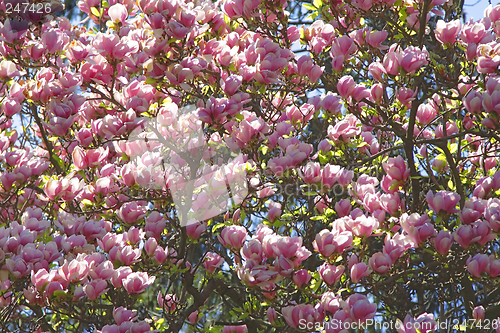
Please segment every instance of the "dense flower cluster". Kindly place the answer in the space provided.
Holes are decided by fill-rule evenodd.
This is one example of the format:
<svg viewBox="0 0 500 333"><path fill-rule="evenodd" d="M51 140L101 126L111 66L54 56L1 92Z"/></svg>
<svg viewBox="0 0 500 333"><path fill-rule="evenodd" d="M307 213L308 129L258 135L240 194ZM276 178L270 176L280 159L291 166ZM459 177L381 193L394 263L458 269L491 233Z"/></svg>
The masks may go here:
<svg viewBox="0 0 500 333"><path fill-rule="evenodd" d="M436 329L438 321L493 318L498 314L500 263L500 177L499 164L500 131L500 5L489 7L480 21L460 22L460 11L443 0L423 1L362 0L303 3L299 2L247 0L125 0L81 0L76 4L88 21L76 23L49 13L26 17L10 13L5 2L0 7L0 327L13 332L79 331L102 333L168 331L256 332L271 328L276 332L301 331L304 323L318 324L330 320L360 324L377 317L407 324L429 323L427 331ZM329 327L327 333L347 331ZM402 327L398 332L416 332Z"/></svg>

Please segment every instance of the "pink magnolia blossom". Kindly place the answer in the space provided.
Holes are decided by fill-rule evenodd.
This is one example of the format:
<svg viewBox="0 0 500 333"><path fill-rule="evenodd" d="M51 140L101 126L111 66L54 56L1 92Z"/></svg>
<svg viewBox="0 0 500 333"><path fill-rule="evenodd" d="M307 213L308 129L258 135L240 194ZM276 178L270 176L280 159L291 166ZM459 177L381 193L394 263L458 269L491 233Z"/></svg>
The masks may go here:
<svg viewBox="0 0 500 333"><path fill-rule="evenodd" d="M76 260L76 259L69 262L65 262L59 269L59 275L69 282L75 282L83 280L88 274L90 268L87 262L83 260Z"/></svg>
<svg viewBox="0 0 500 333"><path fill-rule="evenodd" d="M84 291L87 296L90 300L94 300L96 299L103 294L109 289L105 288L108 286L107 282L103 280L92 280L91 282L87 283L84 287Z"/></svg>
<svg viewBox="0 0 500 333"><path fill-rule="evenodd" d="M404 159L400 156L399 156L395 158L389 158L387 163L383 163L383 167L387 174L393 179L400 181L406 181L408 178L410 173L410 169L406 166Z"/></svg>
<svg viewBox="0 0 500 333"><path fill-rule="evenodd" d="M459 132L458 127L456 123L454 122L447 122L446 125L446 135L448 136ZM436 138L440 138L444 136L443 126L442 125L438 125L435 130L435 134Z"/></svg>
<svg viewBox="0 0 500 333"><path fill-rule="evenodd" d="M136 312L127 309L123 307L118 307L113 310L113 317L118 326L125 322L130 321L134 321L136 318Z"/></svg>
<svg viewBox="0 0 500 333"><path fill-rule="evenodd" d="M304 169L299 171L302 179L308 184L313 184L317 183L322 180L321 179L321 167L319 163L315 162L309 162L304 168Z"/></svg>
<svg viewBox="0 0 500 333"><path fill-rule="evenodd" d="M224 228L218 238L222 245L228 248L231 248L237 250L241 249L244 243L247 236L247 230L242 226L229 226Z"/></svg>
<svg viewBox="0 0 500 333"><path fill-rule="evenodd" d="M8 117L11 117L18 113L22 110L22 106L19 102L14 99L8 98L7 98L3 100L1 107L2 112Z"/></svg>
<svg viewBox="0 0 500 333"><path fill-rule="evenodd" d="M367 31L365 38L367 43L371 46L375 48L383 49L384 48L381 44L387 37L389 32L385 31L369 31L368 33Z"/></svg>
<svg viewBox="0 0 500 333"><path fill-rule="evenodd" d="M313 306L309 304L299 304L301 305L289 306L282 309L282 313L284 317L287 324L294 328L298 327L301 321L301 320L307 323L315 323L319 318L319 314Z"/></svg>
<svg viewBox="0 0 500 333"><path fill-rule="evenodd" d="M393 263L397 261L410 246L411 248L411 242L408 238L403 235L399 233L400 234L396 234L391 238L388 233L385 239L385 243L383 249L383 253L387 254L391 259Z"/></svg>
<svg viewBox="0 0 500 333"><path fill-rule="evenodd" d="M390 269L393 263L391 258L388 254L381 252L376 252L369 260L369 264L372 269L373 270L378 273L383 274L387 273Z"/></svg>
<svg viewBox="0 0 500 333"><path fill-rule="evenodd" d="M476 306L473 310L472 314L474 319L479 320L484 320L485 316L485 310L483 306Z"/></svg>
<svg viewBox="0 0 500 333"><path fill-rule="evenodd" d="M277 220L281 215L282 211L281 208L281 204L273 201L271 201L269 205L269 209L268 216L269 221L273 222Z"/></svg>
<svg viewBox="0 0 500 333"><path fill-rule="evenodd" d="M298 74L301 76L307 76L310 80L311 82L315 82L319 79L323 72L324 68L321 68L313 63L313 60L308 56L301 56L297 62Z"/></svg>
<svg viewBox="0 0 500 333"><path fill-rule="evenodd" d="M231 18L246 17L250 17L252 11L260 4L256 1L252 0L226 0L223 4L223 9L227 16Z"/></svg>
<svg viewBox="0 0 500 333"><path fill-rule="evenodd" d="M357 283L363 278L369 275L370 275L371 271L370 267L364 263L362 261L361 263L357 263L353 265L350 269L351 279L353 283Z"/></svg>
<svg viewBox="0 0 500 333"><path fill-rule="evenodd" d="M352 209L351 200L347 199L343 199L335 203L335 210L340 217L348 216Z"/></svg>
<svg viewBox="0 0 500 333"><path fill-rule="evenodd" d="M416 120L417 120L419 124L424 125L426 125L432 122L437 115L439 111L435 109L432 105L428 104L420 104L417 110Z"/></svg>
<svg viewBox="0 0 500 333"><path fill-rule="evenodd" d="M282 255L280 255L275 259L274 264L274 266L276 270L280 275L285 276L291 275L293 272L295 267L293 261L286 257Z"/></svg>
<svg viewBox="0 0 500 333"><path fill-rule="evenodd" d="M230 96L233 96L237 91L241 85L243 80L242 76L238 75L230 75L226 80L222 82L221 86L226 93Z"/></svg>
<svg viewBox="0 0 500 333"><path fill-rule="evenodd" d="M392 193L394 194L384 194L380 196L380 205L382 209L391 215L396 215L399 211L401 207L401 201L400 196L396 193Z"/></svg>
<svg viewBox="0 0 500 333"><path fill-rule="evenodd" d="M489 262L486 268L486 273L492 277L496 277L500 275L500 259L496 259L494 255L490 255L489 258Z"/></svg>
<svg viewBox="0 0 500 333"><path fill-rule="evenodd" d="M342 308L348 315L350 319L354 322L359 322L364 323L369 319L373 318L376 312L377 308L377 304L370 303L366 296L359 294L353 294L345 301L341 301Z"/></svg>
<svg viewBox="0 0 500 333"><path fill-rule="evenodd" d="M128 15L127 7L124 5L118 3L108 8L108 14L113 22L122 22L122 23L127 19Z"/></svg>
<svg viewBox="0 0 500 333"><path fill-rule="evenodd" d="M186 226L186 230L187 234L191 239L195 240L199 238L201 234L205 232L207 229L207 223L205 222L196 222L194 223L190 223Z"/></svg>
<svg viewBox="0 0 500 333"><path fill-rule="evenodd" d="M476 235L474 231L473 226L469 225L463 225L453 232L454 239L458 244L464 248L468 248L470 244L474 243L481 239L481 235Z"/></svg>
<svg viewBox="0 0 500 333"><path fill-rule="evenodd" d="M393 44L389 49L388 53L384 56L383 65L387 73L393 75L399 75L399 70L401 69L408 73L414 73L423 66L428 64L428 53L425 48L421 49L411 46L407 47L404 51L401 51L397 45Z"/></svg>
<svg viewBox="0 0 500 333"><path fill-rule="evenodd" d="M461 39L468 44L473 44L471 43L477 44L481 42L483 38L487 35L486 28L484 24L480 22L473 22L475 23L470 22L470 23L464 25L461 32Z"/></svg>
<svg viewBox="0 0 500 333"><path fill-rule="evenodd" d="M222 333L247 333L248 331L248 329L246 325L227 325L223 327Z"/></svg>
<svg viewBox="0 0 500 333"><path fill-rule="evenodd" d="M160 290L157 296L157 301L159 306L164 309L170 314L174 313L179 302L178 297L174 294L167 294L163 296L163 295Z"/></svg>
<svg viewBox="0 0 500 333"><path fill-rule="evenodd" d="M369 71L373 78L378 81L382 81L382 75L386 73L387 73L386 70L382 64L383 63L377 62L372 62L369 66Z"/></svg>
<svg viewBox="0 0 500 333"><path fill-rule="evenodd" d="M199 320L199 315L198 317L199 311L197 310L193 312L188 316L188 319L192 325L195 325L198 320Z"/></svg>
<svg viewBox="0 0 500 333"><path fill-rule="evenodd" d="M459 213L459 218L462 224L470 224L477 221L484 214L486 201L480 199L478 200L468 200L466 201L463 209Z"/></svg>
<svg viewBox="0 0 500 333"><path fill-rule="evenodd" d="M137 248L135 249L131 247L133 246L128 245L121 247L117 246L113 247L109 252L109 256L111 261L117 261L122 263L126 265L129 265L138 261L140 257L141 253L140 249Z"/></svg>
<svg viewBox="0 0 500 333"><path fill-rule="evenodd" d="M122 207L118 210L117 214L120 219L126 223L132 224L143 218L146 214L146 207L142 206L140 203L136 202L128 202L121 206Z"/></svg>
<svg viewBox="0 0 500 333"><path fill-rule="evenodd" d="M467 264L467 268L470 274L476 277L480 277L482 273L484 273L485 272L489 262L489 258L488 255L484 254L478 254L473 257L468 259L466 263Z"/></svg>
<svg viewBox="0 0 500 333"><path fill-rule="evenodd" d="M463 99L463 102L467 110L472 113L479 113L482 109L483 99L482 94L475 90L471 90Z"/></svg>
<svg viewBox="0 0 500 333"><path fill-rule="evenodd" d="M336 266L328 264L329 263L324 263L323 265L318 268L319 273L321 277L328 285L332 285L339 281L344 272L345 268L343 265Z"/></svg>
<svg viewBox="0 0 500 333"><path fill-rule="evenodd" d="M336 94L329 92L322 98L321 103L321 107L334 114L339 114L341 110L341 106L340 101L341 101L340 97Z"/></svg>
<svg viewBox="0 0 500 333"><path fill-rule="evenodd" d="M337 85L337 87L339 95L346 99L351 96L354 91L356 85L352 76L343 76L339 81Z"/></svg>
<svg viewBox="0 0 500 333"><path fill-rule="evenodd" d="M343 120L339 122L334 126L330 125L327 130L329 138L336 143L345 142L350 142L350 139L356 136L361 134L361 129L359 125L359 120L353 115L349 113Z"/></svg>
<svg viewBox="0 0 500 333"><path fill-rule="evenodd" d="M400 222L403 229L408 235L413 242L415 246L417 246L430 237L434 235L436 231L434 227L431 223L427 215L420 216L417 212L410 215L405 213L400 217Z"/></svg>
<svg viewBox="0 0 500 333"><path fill-rule="evenodd" d="M50 282L50 276L46 269L42 269L36 272L32 271L31 274L31 281L37 290L41 291L43 287Z"/></svg>
<svg viewBox="0 0 500 333"><path fill-rule="evenodd" d="M473 232L476 238L479 238L475 241L481 246L484 246L490 241L496 238L496 235L492 233L492 229L488 222L477 220L476 222L472 223L473 228Z"/></svg>
<svg viewBox="0 0 500 333"><path fill-rule="evenodd" d="M442 20L438 20L436 24L435 35L437 40L442 44L451 44L455 42L460 32L462 26L460 20L455 20L447 23Z"/></svg>
<svg viewBox="0 0 500 333"><path fill-rule="evenodd" d="M123 286L128 293L133 294L139 294L145 291L145 289L151 285L155 281L156 277L154 276L150 276L145 272L135 272L127 275L123 281Z"/></svg>
<svg viewBox="0 0 500 333"><path fill-rule="evenodd" d="M434 315L432 314L424 313L416 318L411 317L408 313L405 318L403 323L398 318L397 323L397 329L398 333L416 333L418 328L422 332L430 332L436 329L438 324L434 319Z"/></svg>
<svg viewBox="0 0 500 333"><path fill-rule="evenodd" d="M496 198L491 198L487 201L486 206L484 211L484 215L486 219L489 223L493 231L497 232L500 228L500 200Z"/></svg>
<svg viewBox="0 0 500 333"><path fill-rule="evenodd" d="M263 258L263 250L261 242L257 239L253 239L248 242L247 241L241 250L242 257L246 259L255 261L256 262L261 262Z"/></svg>
<svg viewBox="0 0 500 333"><path fill-rule="evenodd" d="M438 214L443 213L447 215L457 212L456 205L460 201L460 197L457 193L444 191L440 191L433 195L432 191L429 191L426 196L426 200L430 208L434 210Z"/></svg>
<svg viewBox="0 0 500 333"><path fill-rule="evenodd" d="M302 269L295 272L292 279L296 286L300 288L304 287L303 286L308 284L311 279L311 275L307 270L303 269Z"/></svg>
<svg viewBox="0 0 500 333"><path fill-rule="evenodd" d="M340 232L336 231L330 231L326 229L317 234L313 243L314 249L326 257L330 256L334 253L341 253L352 244L353 237L351 232L347 231Z"/></svg>
<svg viewBox="0 0 500 333"><path fill-rule="evenodd" d="M332 58L340 56L347 58L353 53L357 50L357 49L356 45L352 39L347 36L341 36L334 41L330 53L332 57Z"/></svg>
<svg viewBox="0 0 500 333"><path fill-rule="evenodd" d="M21 74L21 72L17 69L17 65L14 62L6 60L2 60L0 63L0 77L5 78L12 78ZM10 20L7 21L10 23Z"/></svg>
<svg viewBox="0 0 500 333"><path fill-rule="evenodd" d="M112 262L108 260L107 260L97 265L98 264L95 264L90 266L89 276L93 279L101 279L106 281L110 279L114 274L115 272L114 267Z"/></svg>
<svg viewBox="0 0 500 333"><path fill-rule="evenodd" d="M360 216L355 218L350 225L351 225L352 234L358 237L363 237L363 236L367 237L370 236L373 231L379 227L379 221L372 217L367 217L363 215Z"/></svg>
<svg viewBox="0 0 500 333"><path fill-rule="evenodd" d="M266 316L270 323L274 326L275 323L278 317L278 315L276 311L273 307L269 307L266 313Z"/></svg>
<svg viewBox="0 0 500 333"><path fill-rule="evenodd" d="M321 299L321 303L325 312L329 312L331 314L335 314L341 307L341 298L333 293L334 292L326 292L322 295Z"/></svg>
<svg viewBox="0 0 500 333"><path fill-rule="evenodd" d="M448 231L442 229L432 241L438 253L439 253L444 256L446 256L451 248L453 244L453 238L452 234Z"/></svg>
<svg viewBox="0 0 500 333"><path fill-rule="evenodd" d="M213 273L217 268L221 266L224 261L222 257L215 253L209 252L205 257L203 264L208 273L213 274Z"/></svg>

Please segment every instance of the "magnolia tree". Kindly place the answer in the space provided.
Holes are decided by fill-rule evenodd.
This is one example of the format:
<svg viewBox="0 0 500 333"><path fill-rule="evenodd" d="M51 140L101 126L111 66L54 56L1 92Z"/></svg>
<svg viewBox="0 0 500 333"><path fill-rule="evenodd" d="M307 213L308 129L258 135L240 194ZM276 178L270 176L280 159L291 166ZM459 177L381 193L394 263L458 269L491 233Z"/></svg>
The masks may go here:
<svg viewBox="0 0 500 333"><path fill-rule="evenodd" d="M421 332L462 330L499 332L500 220L500 173L498 169L500 142L500 6L488 7L482 20L463 22L461 4L442 0L373 0L295 2L247 0L201 1L167 0L80 0L77 5L87 20L76 24L54 14L63 7L56 2L6 0L0 3L0 308L0 329L6 332L231 332L360 331Z"/></svg>

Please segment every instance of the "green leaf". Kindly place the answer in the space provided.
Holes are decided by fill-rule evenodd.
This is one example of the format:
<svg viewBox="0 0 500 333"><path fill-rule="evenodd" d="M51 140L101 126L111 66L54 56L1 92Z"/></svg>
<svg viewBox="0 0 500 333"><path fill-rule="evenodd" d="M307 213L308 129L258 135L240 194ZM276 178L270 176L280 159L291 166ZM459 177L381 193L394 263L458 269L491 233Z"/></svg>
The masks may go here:
<svg viewBox="0 0 500 333"><path fill-rule="evenodd" d="M67 295L67 293L61 290L56 290L53 292L53 296L58 297L63 297Z"/></svg>
<svg viewBox="0 0 500 333"><path fill-rule="evenodd" d="M220 223L216 225L215 225L212 230L212 232L214 232L219 229L224 227L226 224L224 223Z"/></svg>
<svg viewBox="0 0 500 333"><path fill-rule="evenodd" d="M453 154L457 152L458 150L458 144L456 143L448 143L448 149L449 149L451 154Z"/></svg>
<svg viewBox="0 0 500 333"><path fill-rule="evenodd" d="M91 13L97 17L100 17L101 16L99 10L95 7L91 7Z"/></svg>
<svg viewBox="0 0 500 333"><path fill-rule="evenodd" d="M52 156L56 162L60 167L62 170L64 167L64 163L59 156L55 155Z"/></svg>
<svg viewBox="0 0 500 333"><path fill-rule="evenodd" d="M269 150L268 146L263 145L260 149L263 155L266 155Z"/></svg>
<svg viewBox="0 0 500 333"><path fill-rule="evenodd" d="M249 313L245 313L238 318L240 320L242 320L246 318L251 314Z"/></svg>
<svg viewBox="0 0 500 333"><path fill-rule="evenodd" d="M318 157L321 164L326 164L329 160L326 156L321 153L319 153Z"/></svg>
<svg viewBox="0 0 500 333"><path fill-rule="evenodd" d="M84 200L81 200L81 204L82 203L85 205L93 205L93 204L90 200L86 199L82 199Z"/></svg>
<svg viewBox="0 0 500 333"><path fill-rule="evenodd" d="M318 9L322 7L323 3L323 1L321 0L314 0L313 3L314 7L318 8Z"/></svg>
<svg viewBox="0 0 500 333"><path fill-rule="evenodd" d="M285 221L277 220L273 223L268 222L267 225L272 226L274 226L278 228L286 224L286 222Z"/></svg>
<svg viewBox="0 0 500 333"><path fill-rule="evenodd" d="M391 191L396 189L399 188L400 184L398 181L397 183L395 183L391 186L390 186L389 190Z"/></svg>
<svg viewBox="0 0 500 333"><path fill-rule="evenodd" d="M334 214L334 210L330 208L325 208L324 211L324 215L327 217L329 217Z"/></svg>
<svg viewBox="0 0 500 333"><path fill-rule="evenodd" d="M425 248L424 251L430 254L434 255L435 253L435 252L427 248Z"/></svg>
<svg viewBox="0 0 500 333"><path fill-rule="evenodd" d="M303 6L303 7L309 10L316 11L318 8L310 4L305 3L301 5Z"/></svg>
<svg viewBox="0 0 500 333"><path fill-rule="evenodd" d="M160 319L155 322L157 323L155 323L157 328L161 328L161 326L165 321L165 319L164 318L160 318Z"/></svg>

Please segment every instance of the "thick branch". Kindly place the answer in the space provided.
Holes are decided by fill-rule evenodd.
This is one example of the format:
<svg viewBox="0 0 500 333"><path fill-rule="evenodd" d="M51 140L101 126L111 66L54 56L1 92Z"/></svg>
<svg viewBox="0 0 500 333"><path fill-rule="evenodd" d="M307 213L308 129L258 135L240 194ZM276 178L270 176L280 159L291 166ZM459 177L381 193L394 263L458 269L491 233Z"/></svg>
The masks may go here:
<svg viewBox="0 0 500 333"><path fill-rule="evenodd" d="M47 134L40 118L38 114L38 112L37 108L35 104L31 103L30 105L30 109L40 130L41 136L42 134L42 139L48 151L49 155L49 159L56 170L57 174L62 174L63 172L62 168L61 167L54 157L52 142L49 141L48 138Z"/></svg>

